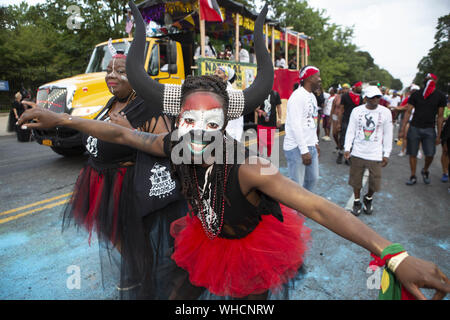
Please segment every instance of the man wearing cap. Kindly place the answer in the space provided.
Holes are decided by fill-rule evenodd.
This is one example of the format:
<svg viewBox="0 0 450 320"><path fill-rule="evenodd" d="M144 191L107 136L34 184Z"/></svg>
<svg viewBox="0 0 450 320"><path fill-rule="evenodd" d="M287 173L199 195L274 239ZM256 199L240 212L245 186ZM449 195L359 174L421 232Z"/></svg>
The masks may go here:
<svg viewBox="0 0 450 320"><path fill-rule="evenodd" d="M362 90L362 83L363 82L359 81L352 86L352 90L342 96L341 99L338 114L339 114L339 118L337 126L337 129L340 130L339 148L338 157L335 163L341 164L343 159L343 152L346 132L351 112L355 107L359 106L362 102L361 94ZM349 162L346 158L345 162L348 166Z"/></svg>
<svg viewBox="0 0 450 320"><path fill-rule="evenodd" d="M300 71L300 86L293 92L288 101L285 128L286 133L283 147L288 166L289 177L294 181L308 190L312 191L317 181L319 174L319 168L318 159L319 153L317 132L318 114L318 110L317 101L313 92L320 87L321 83L320 73L319 69L313 66L305 66Z"/></svg>
<svg viewBox="0 0 450 320"><path fill-rule="evenodd" d="M381 168L386 166L392 149L392 138L393 132L392 115L389 109L378 104L382 95L381 91L375 86L369 86L365 91L365 96L367 99L367 103L357 107L352 110L349 121L345 138L345 151L344 156L346 160L351 160L349 179L349 185L353 186L354 198L354 202L352 212L356 217L361 213L364 203L364 213L371 214L373 210L372 202L374 193L380 191L381 177ZM369 186L368 191L361 204L360 195L363 175L366 168L369 172Z"/></svg>
<svg viewBox="0 0 450 320"><path fill-rule="evenodd" d="M408 107L403 120L401 133L399 138L407 138L407 153L410 157L410 164L411 174L410 179L405 183L408 185L414 185L417 181L416 175L417 155L419 149L419 145L422 144L423 152L425 156L425 163L424 167L421 171L422 177L425 184L431 183L428 170L433 160L436 151L436 147L440 142L440 138L443 122L443 115L444 109L447 104L447 100L444 94L440 91L436 89L436 84L437 78L434 74L428 73L424 81L424 88L413 93L408 100ZM415 110L406 137L406 123L410 116L413 109ZM436 125L436 114L437 116L437 134L435 129Z"/></svg>

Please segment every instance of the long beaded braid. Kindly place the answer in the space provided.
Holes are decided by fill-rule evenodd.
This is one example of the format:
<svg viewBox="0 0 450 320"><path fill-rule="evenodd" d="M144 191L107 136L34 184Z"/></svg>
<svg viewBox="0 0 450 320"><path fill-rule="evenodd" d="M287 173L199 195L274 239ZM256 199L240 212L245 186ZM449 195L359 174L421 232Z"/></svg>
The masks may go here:
<svg viewBox="0 0 450 320"><path fill-rule="evenodd" d="M201 221L204 214L202 196L200 193L195 166L186 164L176 165L171 163L171 173L179 177L182 189L181 191L187 200L190 207L191 214L197 214ZM209 231L205 223L203 226L206 234L212 237L216 237L221 231L223 224L223 214L225 206L225 202L230 203L225 193L226 185L228 179L229 169L230 165L226 165L226 152L223 152L224 164L220 165L215 163L211 175L210 186L214 185L214 194L210 200L210 203L215 209L220 208L220 223L214 232ZM228 113L229 98L226 89L226 85L221 79L216 76L205 75L198 77L187 77L181 89L181 105L190 93L197 91L207 91L212 92L218 95L222 98L223 102L224 114ZM225 118L224 129L229 121ZM173 148L176 142L172 142L171 147ZM224 142L224 150L226 150L225 141ZM221 183L223 180L223 186Z"/></svg>
<svg viewBox="0 0 450 320"><path fill-rule="evenodd" d="M214 213L218 214L218 219L220 219L219 226L209 225L206 220L206 211L203 207L203 195L207 189L203 190L203 194L200 193L200 189L196 172L194 167L193 173L197 191L199 208L198 215L205 233L209 239L213 240L215 238L219 235L222 229L224 220L224 214L226 194L226 186L228 178L228 167L229 165L225 162L223 171L224 175L223 180L223 187L221 200L220 207L220 211L216 209L219 205L217 200L221 197L217 197L218 186L219 180L216 175L214 191L210 204L212 203L211 209L212 209ZM218 169L216 164L214 164L214 172Z"/></svg>

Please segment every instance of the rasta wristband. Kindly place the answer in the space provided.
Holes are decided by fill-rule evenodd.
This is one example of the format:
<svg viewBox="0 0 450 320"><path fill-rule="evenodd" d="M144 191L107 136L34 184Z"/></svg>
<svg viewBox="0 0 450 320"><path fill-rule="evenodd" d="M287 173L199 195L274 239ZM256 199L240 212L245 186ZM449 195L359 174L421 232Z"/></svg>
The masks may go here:
<svg viewBox="0 0 450 320"><path fill-rule="evenodd" d="M388 246L382 251L381 258L372 253L371 256L375 259L370 262L369 266L374 270L378 267L389 266L384 268L381 283L378 300L413 300L415 299L400 283L395 276L394 271L407 255L405 249L400 244L396 243ZM388 263L387 260L391 260Z"/></svg>

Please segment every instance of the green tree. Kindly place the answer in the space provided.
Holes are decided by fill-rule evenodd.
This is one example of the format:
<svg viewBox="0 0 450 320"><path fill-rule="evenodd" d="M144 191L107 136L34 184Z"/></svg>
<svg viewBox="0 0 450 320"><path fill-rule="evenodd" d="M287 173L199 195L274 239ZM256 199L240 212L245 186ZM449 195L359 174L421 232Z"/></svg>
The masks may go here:
<svg viewBox="0 0 450 320"><path fill-rule="evenodd" d="M427 73L434 73L438 78L437 87L441 90L448 93L450 88L450 40L449 42L450 34L450 14L439 17L436 29L435 40L433 48L431 48L427 56L422 58L418 65L419 72L416 75L414 82L418 84L422 84Z"/></svg>
<svg viewBox="0 0 450 320"><path fill-rule="evenodd" d="M95 45L108 39L125 36L125 19L127 0L96 1L92 0L48 0L44 3L30 6L25 2L1 8L0 13L1 20L0 27L0 54L4 58L0 60L0 72L2 80L9 80L11 89L10 97L23 86L34 90L43 83L85 72L89 55ZM81 18L79 29L69 28L67 22L72 13L67 10L72 5L78 6Z"/></svg>
<svg viewBox="0 0 450 320"><path fill-rule="evenodd" d="M313 38L308 44L312 53L308 63L318 66L321 70L321 76L324 88L333 85L342 84L347 82L352 84L358 81L380 81L384 86L391 87L393 78L387 71L379 68L374 62L369 52L359 51L357 46L352 43L353 35L353 28L340 26L330 22L324 10L317 10L309 7L307 1L295 0L270 0L272 18L279 21L282 26L293 26L294 30L305 33ZM401 86L401 81L397 79L396 87Z"/></svg>

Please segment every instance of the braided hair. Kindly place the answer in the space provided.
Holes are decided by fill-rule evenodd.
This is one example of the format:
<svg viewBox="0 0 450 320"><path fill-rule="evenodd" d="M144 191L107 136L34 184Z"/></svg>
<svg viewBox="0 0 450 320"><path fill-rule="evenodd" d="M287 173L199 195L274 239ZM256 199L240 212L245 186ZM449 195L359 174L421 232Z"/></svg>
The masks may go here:
<svg viewBox="0 0 450 320"><path fill-rule="evenodd" d="M203 75L205 76L187 77L181 88L181 105L183 106L184 102L189 94L200 91L212 92L218 95L223 101L224 114L226 115L228 110L229 98L226 90L227 86L218 76L212 75ZM181 184L181 192L188 202L194 214L201 213L203 202L198 191L198 182L196 178L197 173L195 164L186 164L174 165L172 162L172 173L177 176ZM222 210L222 206L223 200L230 204L225 194L226 181L228 180L228 175L230 166L227 162L225 138L223 138L223 160L220 165L216 160L213 165L212 171L208 179L208 184L210 187L213 195L209 202L216 213ZM222 132L223 134L228 121L225 115L225 120ZM171 148L177 143L173 142ZM233 145L236 147L236 140Z"/></svg>

